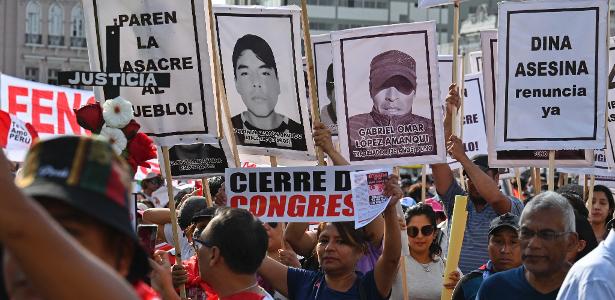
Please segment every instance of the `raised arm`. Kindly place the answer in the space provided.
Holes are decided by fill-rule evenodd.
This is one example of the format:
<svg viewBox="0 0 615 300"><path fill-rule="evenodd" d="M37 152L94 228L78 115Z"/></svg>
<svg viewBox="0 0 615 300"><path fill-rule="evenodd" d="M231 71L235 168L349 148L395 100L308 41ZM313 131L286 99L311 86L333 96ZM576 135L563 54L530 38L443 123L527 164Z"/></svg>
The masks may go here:
<svg viewBox="0 0 615 300"><path fill-rule="evenodd" d="M449 92L446 99L446 113L444 119L444 133L445 141L448 141L453 132L453 115L458 109L460 101L457 85L453 83L449 87ZM436 188L437 193L441 195L445 194L448 190L455 179L454 178L453 173L448 164L445 163L441 164L435 164L431 165L432 170L432 174Z"/></svg>
<svg viewBox="0 0 615 300"><path fill-rule="evenodd" d="M349 162L337 151L333 145L331 134L330 130L322 123L316 122L314 126L313 139L314 137L315 145L316 146L320 147L331 159L335 165L349 165Z"/></svg>
<svg viewBox="0 0 615 300"><path fill-rule="evenodd" d="M12 176L7 167L8 163L3 153L0 152L0 216L0 241L8 252L4 255L10 255L17 263L28 279L44 299L64 299L68 300L87 299L97 300L112 299L138 299L131 286L112 269L86 250L67 233L36 203L22 194L18 188L14 185ZM41 257L41 249L44 249L44 258Z"/></svg>
<svg viewBox="0 0 615 300"><path fill-rule="evenodd" d="M391 175L387 181L385 187L384 195L392 197L390 202L383 214L385 224L384 245L383 254L379 257L374 270L374 275L377 289L382 297L387 297L390 293L392 287L396 276L401 253L401 233L396 210L398 201L402 198L402 192L399 183L399 178L395 175Z"/></svg>
<svg viewBox="0 0 615 300"><path fill-rule="evenodd" d="M282 294L286 297L288 297L288 282L287 284L288 267L266 256L258 270L258 274L262 276L266 281L272 285L274 289Z"/></svg>
<svg viewBox="0 0 615 300"><path fill-rule="evenodd" d="M306 257L310 256L312 254L313 250L317 243L317 238L315 232L307 231L309 224L307 223L288 223L288 224L284 233L284 238L297 254Z"/></svg>
<svg viewBox="0 0 615 300"><path fill-rule="evenodd" d="M145 210L143 213L143 220L149 223L159 225L164 225L170 223L171 223L170 209L168 208L152 208Z"/></svg>
<svg viewBox="0 0 615 300"><path fill-rule="evenodd" d="M462 141L457 136L452 136L447 146L449 152L453 158L461 163L467 175L478 192L485 201L492 206L496 213L501 215L510 211L512 205L510 201L500 190L496 181L482 170L467 157Z"/></svg>

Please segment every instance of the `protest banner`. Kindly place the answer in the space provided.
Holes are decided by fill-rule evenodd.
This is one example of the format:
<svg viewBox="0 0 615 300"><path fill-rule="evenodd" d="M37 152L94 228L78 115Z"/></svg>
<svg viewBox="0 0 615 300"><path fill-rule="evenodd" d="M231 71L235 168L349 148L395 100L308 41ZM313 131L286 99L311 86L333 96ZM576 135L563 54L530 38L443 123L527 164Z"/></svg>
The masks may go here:
<svg viewBox="0 0 615 300"><path fill-rule="evenodd" d="M3 150L8 160L16 162L23 162L28 151L34 141L38 138L38 134L31 124L27 123L8 113L0 110L0 146Z"/></svg>
<svg viewBox="0 0 615 300"><path fill-rule="evenodd" d="M440 98L435 39L435 22L423 22L422 23L402 24L360 28L332 33L335 82L339 83L336 89L336 96L341 154L352 164L396 164L437 163L445 161L445 154L442 120L442 107Z"/></svg>
<svg viewBox="0 0 615 300"><path fill-rule="evenodd" d="M315 159L313 141L311 135L301 58L300 10L296 7L277 8L259 7L218 6L214 8L218 48L224 85L239 153L284 157L298 159ZM257 68L263 64L268 67L261 71Z"/></svg>
<svg viewBox="0 0 615 300"><path fill-rule="evenodd" d="M98 86L94 88L97 100L102 101L110 96L120 96L132 102L135 120L141 125L143 132L154 139L157 145L166 146L203 142L203 136L217 136L217 127L207 35L205 17L207 13L203 1L192 1L170 2L164 0L136 1L110 0L84 0L83 4L91 70L95 72L154 73L166 73L170 75L170 87L150 86L140 87Z"/></svg>
<svg viewBox="0 0 615 300"><path fill-rule="evenodd" d="M497 65L497 55L498 39L496 30L489 30L487 31L481 31L481 48L483 56L482 63L484 90L484 94L486 113L487 144L489 163L490 167L524 167L528 166L541 167L547 167L549 162L548 157L549 153L548 150L526 150L496 151L495 144L495 131L496 81L498 68ZM555 166L576 167L590 166L592 162L593 150L562 150L555 153Z"/></svg>
<svg viewBox="0 0 615 300"><path fill-rule="evenodd" d="M565 0L560 1L505 2L499 5L498 44L498 75L496 101L496 150L526 150L599 149L605 147L605 111L604 102L606 98L607 34L608 0Z"/></svg>
<svg viewBox="0 0 615 300"><path fill-rule="evenodd" d="M81 128L77 122L73 109L77 109L86 104L95 103L94 94L89 91L66 88L19 79L4 74L0 74L0 110L4 111L27 123L31 124L41 137L48 137L54 135L62 135L66 134L83 135L90 134L85 129Z"/></svg>
<svg viewBox="0 0 615 300"><path fill-rule="evenodd" d="M317 86L317 91L320 113L320 121L324 124L331 130L332 136L337 136L338 134L337 114L336 109L335 88L333 72L333 61L331 40L329 34L321 35L312 36L312 40L314 56L314 70Z"/></svg>
<svg viewBox="0 0 615 300"><path fill-rule="evenodd" d="M482 64L482 52L480 51L474 51L469 53L468 53L470 68L470 73L476 73L481 72Z"/></svg>
<svg viewBox="0 0 615 300"><path fill-rule="evenodd" d="M236 167L233 158L227 139L221 139L217 143L182 145L176 145L169 148L169 154L172 178L177 179L199 179L208 176L215 176L224 175L225 168L232 167ZM162 160L159 165L162 167L162 172L166 172ZM160 146L157 153L161 153ZM161 158L160 154L158 157Z"/></svg>
<svg viewBox="0 0 615 300"><path fill-rule="evenodd" d="M383 195L386 181L393 171L391 167L387 169L380 169L364 171L351 172L351 185L353 206L356 211L354 218L355 226L355 230L368 224L381 214L386 208L391 198Z"/></svg>
<svg viewBox="0 0 615 300"><path fill-rule="evenodd" d="M365 167L341 166L331 167L317 166L314 167L258 168L227 168L225 175L225 189L227 196L227 206L246 209L265 222L331 222L354 221L354 211L352 197L350 171L365 170Z"/></svg>

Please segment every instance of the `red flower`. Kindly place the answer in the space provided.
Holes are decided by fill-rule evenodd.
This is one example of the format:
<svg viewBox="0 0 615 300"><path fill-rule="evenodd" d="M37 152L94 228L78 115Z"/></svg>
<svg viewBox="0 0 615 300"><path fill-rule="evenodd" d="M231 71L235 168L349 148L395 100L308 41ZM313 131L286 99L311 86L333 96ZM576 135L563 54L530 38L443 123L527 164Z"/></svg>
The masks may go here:
<svg viewBox="0 0 615 300"><path fill-rule="evenodd" d="M85 129L97 134L100 133L104 123L101 106L97 103L93 103L84 106L74 111L77 119L78 124Z"/></svg>
<svg viewBox="0 0 615 300"><path fill-rule="evenodd" d="M136 166L143 166L148 167L149 165L146 161L153 159L157 157L157 152L152 140L144 133L138 132L133 138L129 140L126 148L128 152L128 156L127 160L131 165L136 164ZM133 161L131 164L131 160Z"/></svg>
<svg viewBox="0 0 615 300"><path fill-rule="evenodd" d="M121 129L128 140L132 139L137 133L140 128L140 124L138 123L133 119L131 119L129 123L123 128Z"/></svg>

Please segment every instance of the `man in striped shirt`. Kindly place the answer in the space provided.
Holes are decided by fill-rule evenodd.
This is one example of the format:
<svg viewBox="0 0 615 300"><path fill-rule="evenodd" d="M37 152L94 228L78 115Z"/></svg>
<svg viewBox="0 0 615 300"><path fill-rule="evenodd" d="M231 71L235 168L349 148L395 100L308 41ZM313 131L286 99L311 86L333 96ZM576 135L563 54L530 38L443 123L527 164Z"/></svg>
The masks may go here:
<svg viewBox="0 0 615 300"><path fill-rule="evenodd" d="M455 196L467 194L469 199L467 206L468 215L461 253L459 267L464 274L476 269L489 259L487 249L490 221L502 214L509 213L519 216L524 206L518 199L505 196L498 187L499 174L498 169L488 167L487 155L479 155L470 160L467 156L461 139L451 134L451 120L452 114L457 108L459 101L459 97L456 85L452 84L449 90L445 120L445 136L448 137L447 149L451 157L462 164L467 185L467 192L463 190L454 178L453 173L448 164L435 164L431 166L437 192L444 206L448 218L452 217Z"/></svg>

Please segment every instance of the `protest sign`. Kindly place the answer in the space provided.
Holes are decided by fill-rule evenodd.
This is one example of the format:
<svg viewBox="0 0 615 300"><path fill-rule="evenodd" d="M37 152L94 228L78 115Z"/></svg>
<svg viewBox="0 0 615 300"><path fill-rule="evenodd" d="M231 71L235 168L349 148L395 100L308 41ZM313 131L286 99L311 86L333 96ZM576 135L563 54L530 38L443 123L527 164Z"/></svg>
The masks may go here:
<svg viewBox="0 0 615 300"><path fill-rule="evenodd" d="M27 123L8 113L0 110L0 147L3 148L7 158L11 161L19 162L23 162L28 151L33 142L38 138L38 134L31 124Z"/></svg>
<svg viewBox="0 0 615 300"><path fill-rule="evenodd" d="M392 168L387 169L381 169L365 171L351 172L352 201L356 212L354 217L355 225L355 230L368 224L382 213L386 208L391 198L383 195L384 193L385 182L392 173Z"/></svg>
<svg viewBox="0 0 615 300"><path fill-rule="evenodd" d="M439 84L441 103L444 107L450 84L453 82L452 70L453 62L453 55L438 55L438 64ZM458 66L458 74L462 74L462 66L460 63ZM462 57L458 55L458 60L461 61Z"/></svg>
<svg viewBox="0 0 615 300"><path fill-rule="evenodd" d="M608 0L565 0L561 1L505 2L499 5L498 44L498 75L496 101L496 150L526 150L599 149L605 147L605 121L604 102L606 98L607 32Z"/></svg>
<svg viewBox="0 0 615 300"><path fill-rule="evenodd" d="M225 169L229 167L235 167L234 162L230 148L226 139L222 139L215 143L183 145L176 145L169 148L169 154L172 178L179 179L195 178L199 179L208 176L213 176L224 175ZM161 171L165 172L164 162L160 161ZM162 154L157 156L162 159ZM161 153L161 149L158 149L158 153Z"/></svg>
<svg viewBox="0 0 615 300"><path fill-rule="evenodd" d="M226 94L239 153L275 156L297 159L314 158L314 147L311 132L301 59L300 10L294 6L280 8L225 6L215 6L214 11L218 48ZM258 69L262 64L267 67Z"/></svg>
<svg viewBox="0 0 615 300"><path fill-rule="evenodd" d="M332 33L334 75L336 84L336 96L341 154L352 164L404 164L445 162L445 155L442 118L442 107L440 97L434 22L421 23L401 24L360 28Z"/></svg>
<svg viewBox="0 0 615 300"><path fill-rule="evenodd" d="M601 184L606 186L615 188L615 172L608 166L613 165L613 156L612 149L608 149L612 152L607 154L607 149L603 149L599 150L594 150L594 159L593 166L589 168L558 168L558 171L566 173L574 174L595 175L595 184ZM610 138L611 137L607 137L607 142L611 144Z"/></svg>
<svg viewBox="0 0 615 300"><path fill-rule="evenodd" d="M41 137L69 134L80 135L90 134L85 129L81 128L77 122L73 109L77 109L84 105L95 102L94 94L89 91L66 88L19 79L2 74L0 74L0 110L5 111L23 121L31 124Z"/></svg>
<svg viewBox="0 0 615 300"><path fill-rule="evenodd" d="M350 171L365 170L365 167L340 166L332 167L316 166L318 167L255 168L227 168L225 175L225 189L228 201L227 206L243 208L248 210L265 222L273 221L288 222L331 222L354 221L354 212L352 197Z"/></svg>
<svg viewBox="0 0 615 300"><path fill-rule="evenodd" d="M496 30L481 31L481 46L483 57L483 69L484 94L486 113L487 144L490 167L523 167L527 166L542 167L548 167L548 150L526 150L496 151L495 144L495 110L497 66L497 49L498 39ZM576 167L589 166L592 164L593 150L562 150L556 151L555 162L556 166Z"/></svg>
<svg viewBox="0 0 615 300"><path fill-rule="evenodd" d="M609 74L607 100L607 146L606 144L607 153L610 157L609 162L615 161L615 152L612 141L615 139L615 38L611 37L609 40ZM609 167L611 168L615 168L615 164L610 164Z"/></svg>
<svg viewBox="0 0 615 300"><path fill-rule="evenodd" d="M320 111L320 121L330 129L333 136L337 136L338 132L335 92L334 88L335 88L333 72L333 63L331 39L329 34L321 35L312 36L312 40L314 56L315 74L317 85L317 92Z"/></svg>
<svg viewBox="0 0 615 300"><path fill-rule="evenodd" d="M209 53L207 42L206 19L207 12L202 1L189 1L171 2L163 0L133 1L115 0L84 0L83 4L91 70L95 72L133 73L159 73L170 74L170 88L161 88L161 84L153 86L144 83L145 87L108 85L95 87L94 90L99 101L119 95L132 103L135 120L141 125L142 131L152 138L159 146L168 146L203 142L203 135L217 136L217 127ZM111 90L118 95L109 95Z"/></svg>
<svg viewBox="0 0 615 300"><path fill-rule="evenodd" d="M473 51L468 54L470 67L470 73L476 73L481 72L482 64L482 52L480 51Z"/></svg>

